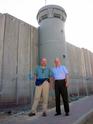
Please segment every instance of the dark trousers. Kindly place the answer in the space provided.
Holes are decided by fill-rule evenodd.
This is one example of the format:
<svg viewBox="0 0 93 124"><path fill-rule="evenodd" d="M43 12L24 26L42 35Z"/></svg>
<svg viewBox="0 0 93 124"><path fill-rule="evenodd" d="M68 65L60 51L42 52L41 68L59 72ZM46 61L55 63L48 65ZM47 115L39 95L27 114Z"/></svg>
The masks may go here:
<svg viewBox="0 0 93 124"><path fill-rule="evenodd" d="M68 93L65 80L55 80L55 94L56 108L56 113L61 113L60 100L60 94L62 97L64 108L65 113L69 113L69 106L68 97Z"/></svg>

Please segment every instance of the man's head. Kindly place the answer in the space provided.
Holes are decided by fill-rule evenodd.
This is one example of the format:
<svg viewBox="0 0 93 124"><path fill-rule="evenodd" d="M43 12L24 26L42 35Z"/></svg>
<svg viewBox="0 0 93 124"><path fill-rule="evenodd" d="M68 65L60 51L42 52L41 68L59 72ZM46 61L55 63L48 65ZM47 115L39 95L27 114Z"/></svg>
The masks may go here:
<svg viewBox="0 0 93 124"><path fill-rule="evenodd" d="M46 58L42 58L41 61L41 66L44 66L44 68L47 64L47 59Z"/></svg>
<svg viewBox="0 0 93 124"><path fill-rule="evenodd" d="M55 58L54 62L55 66L60 66L61 64L60 59L59 58Z"/></svg>

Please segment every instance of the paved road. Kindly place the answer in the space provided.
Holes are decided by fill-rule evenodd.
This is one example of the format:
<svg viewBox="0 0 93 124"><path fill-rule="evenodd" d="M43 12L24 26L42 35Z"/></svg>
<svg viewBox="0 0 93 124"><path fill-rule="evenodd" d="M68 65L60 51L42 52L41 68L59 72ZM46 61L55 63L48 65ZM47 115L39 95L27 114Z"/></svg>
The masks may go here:
<svg viewBox="0 0 93 124"><path fill-rule="evenodd" d="M46 117L42 117L40 112L39 114L38 112L37 116L33 117L29 117L27 114L12 116L7 119L3 120L0 121L0 124L77 124L78 120L79 120L87 114L85 113L87 113L93 109L93 96L90 96L83 98L70 104L70 116L65 116L64 113L63 106L62 109L62 113L63 111L62 115L58 116L54 116L55 112L55 109L52 109L48 111L48 116Z"/></svg>

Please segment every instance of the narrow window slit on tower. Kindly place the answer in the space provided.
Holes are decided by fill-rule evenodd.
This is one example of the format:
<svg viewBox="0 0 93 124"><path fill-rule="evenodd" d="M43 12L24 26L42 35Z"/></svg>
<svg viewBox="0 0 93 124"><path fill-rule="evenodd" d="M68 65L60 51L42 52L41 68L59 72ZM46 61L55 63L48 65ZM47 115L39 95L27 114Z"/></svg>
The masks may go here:
<svg viewBox="0 0 93 124"><path fill-rule="evenodd" d="M59 18L60 18L60 14L58 14L54 13L54 17Z"/></svg>

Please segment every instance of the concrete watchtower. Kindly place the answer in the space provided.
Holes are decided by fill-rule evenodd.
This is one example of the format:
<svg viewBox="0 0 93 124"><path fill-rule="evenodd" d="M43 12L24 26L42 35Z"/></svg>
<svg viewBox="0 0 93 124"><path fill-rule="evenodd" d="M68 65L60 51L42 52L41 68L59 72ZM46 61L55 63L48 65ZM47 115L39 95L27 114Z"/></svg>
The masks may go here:
<svg viewBox="0 0 93 124"><path fill-rule="evenodd" d="M55 5L48 5L43 7L39 10L39 11L37 15L37 19L39 24L40 24L39 31L39 56L40 58L44 57L47 58L48 62L49 65L53 65L53 62L56 57L60 57L63 61L63 58L65 58L65 38L64 27L64 23L65 21L67 16L65 11L62 7Z"/></svg>

